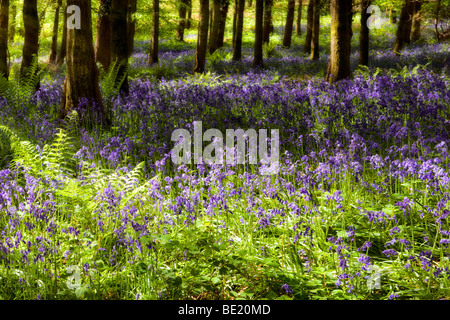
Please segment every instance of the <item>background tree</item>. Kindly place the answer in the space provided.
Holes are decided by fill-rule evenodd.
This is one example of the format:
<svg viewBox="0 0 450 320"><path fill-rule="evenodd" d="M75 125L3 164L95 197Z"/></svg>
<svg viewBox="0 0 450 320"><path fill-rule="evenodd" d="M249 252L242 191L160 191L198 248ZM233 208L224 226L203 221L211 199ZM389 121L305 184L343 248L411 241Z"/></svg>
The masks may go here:
<svg viewBox="0 0 450 320"><path fill-rule="evenodd" d="M17 7L16 5L15 2L11 4L11 20L9 34L9 41L14 41L16 30L16 25Z"/></svg>
<svg viewBox="0 0 450 320"><path fill-rule="evenodd" d="M297 0L297 11L296 28L296 35L301 35L301 28L302 10L303 6L302 5L303 0Z"/></svg>
<svg viewBox="0 0 450 320"><path fill-rule="evenodd" d="M405 44L405 39L408 28L409 12L411 6L412 0L404 0L401 10L399 21L396 34L396 40L394 48L394 53L398 54L399 55Z"/></svg>
<svg viewBox="0 0 450 320"><path fill-rule="evenodd" d="M22 54L22 61L20 71L20 76L23 80L27 75L27 70L32 64L35 59L37 64L38 51L39 49L39 20L37 10L37 0L24 0L23 5L23 17L25 33L25 36ZM38 84L36 89L40 88Z"/></svg>
<svg viewBox="0 0 450 320"><path fill-rule="evenodd" d="M59 19L59 15L60 9L62 5L62 0L57 0L55 8L54 20L53 25L53 29L51 46L49 58L49 63L54 63L56 62L57 52L58 39Z"/></svg>
<svg viewBox="0 0 450 320"><path fill-rule="evenodd" d="M101 64L105 70L109 69L111 62L111 22L110 18L111 4L111 0L99 0L99 6L97 20L97 29L95 47L95 60Z"/></svg>
<svg viewBox="0 0 450 320"><path fill-rule="evenodd" d="M213 0L212 14L210 30L209 47L209 53L211 54L213 53L219 48L218 43L219 34L220 18L221 15L220 10L221 4L221 0Z"/></svg>
<svg viewBox="0 0 450 320"><path fill-rule="evenodd" d="M188 7L187 10L187 16L186 25L186 29L190 29L191 28L192 12L192 0L187 0Z"/></svg>
<svg viewBox="0 0 450 320"><path fill-rule="evenodd" d="M151 37L150 49L149 60L149 64L152 65L158 62L159 60L158 54L159 50L159 14L160 10L159 5L159 0L153 0L153 11L152 15L153 19L152 18Z"/></svg>
<svg viewBox="0 0 450 320"><path fill-rule="evenodd" d="M127 1L121 0L111 0L111 11L110 15L111 19L111 61L115 64L118 69L115 81L116 86L120 84L119 91L120 91L128 95L129 89L127 73L128 65L128 54L129 48L127 24L128 6Z"/></svg>
<svg viewBox="0 0 450 320"><path fill-rule="evenodd" d="M331 44L330 57L327 74L327 80L331 83L351 76L350 60L352 31L351 27L352 19L352 0L331 0L331 4L330 8L331 14Z"/></svg>
<svg viewBox="0 0 450 320"><path fill-rule="evenodd" d="M242 55L242 36L243 32L244 16L245 4L245 0L237 0L237 8L236 24L235 39L233 55L233 59L234 61L238 61L241 59Z"/></svg>
<svg viewBox="0 0 450 320"><path fill-rule="evenodd" d="M272 31L271 26L272 28L272 18L273 0L264 0L264 9L263 36L263 43L269 43L270 39L270 35Z"/></svg>
<svg viewBox="0 0 450 320"><path fill-rule="evenodd" d="M59 68L63 63L66 57L67 47L67 3L64 7L63 16L63 26L61 44L56 63Z"/></svg>
<svg viewBox="0 0 450 320"><path fill-rule="evenodd" d="M225 34L226 28L226 22L228 13L229 5L230 0L221 0L220 15L219 25L218 40L218 48L219 48L223 47L224 43Z"/></svg>
<svg viewBox="0 0 450 320"><path fill-rule="evenodd" d="M312 27L311 44L311 55L310 59L315 60L319 59L319 44L320 22L320 0L310 0L313 1L313 23Z"/></svg>
<svg viewBox="0 0 450 320"><path fill-rule="evenodd" d="M81 99L85 98L88 102L86 106L86 114L81 116L81 120L92 121L95 119L99 121L103 124L108 125L110 121L104 111L98 80L98 74L94 54L92 31L91 4L91 0L68 0L66 5L77 5L80 9L81 29L72 28L67 30L67 62L60 116L64 117L74 109L78 107Z"/></svg>
<svg viewBox="0 0 450 320"><path fill-rule="evenodd" d="M8 46L8 35L9 13L9 0L1 0L0 7L0 74L7 79L9 74L7 58Z"/></svg>
<svg viewBox="0 0 450 320"><path fill-rule="evenodd" d="M309 2L307 12L307 26L305 39L304 48L304 53L310 53L311 51L312 32L313 28L314 16L314 0L309 0Z"/></svg>
<svg viewBox="0 0 450 320"><path fill-rule="evenodd" d="M188 1L186 0L180 0L178 3L178 16L179 16L178 20L178 24L176 33L176 37L178 41L184 41L184 31L186 27L186 18L188 6Z"/></svg>
<svg viewBox="0 0 450 320"><path fill-rule="evenodd" d="M363 0L360 5L361 11L361 16L360 20L361 26L360 32L359 53L359 65L363 65L368 66L369 54L369 29L367 25L368 18L370 17L370 13L367 13L367 9L371 4L371 0Z"/></svg>
<svg viewBox="0 0 450 320"><path fill-rule="evenodd" d="M289 0L288 2L287 15L285 29L283 40L283 47L289 48L291 44L292 35L295 12L295 0Z"/></svg>
<svg viewBox="0 0 450 320"><path fill-rule="evenodd" d="M196 54L196 63L194 69L194 73L203 73L205 70L206 56L208 40L209 14L209 0L200 0L200 13L198 29L197 45Z"/></svg>
<svg viewBox="0 0 450 320"><path fill-rule="evenodd" d="M129 58L132 54L134 49L134 41L136 29L136 21L134 17L133 19L133 14L136 13L137 9L137 0L128 0L127 21L127 28L128 50L128 56Z"/></svg>
<svg viewBox="0 0 450 320"><path fill-rule="evenodd" d="M421 36L421 28L422 16L421 14L422 0L416 0L418 1L414 1L414 10L412 27L411 36L411 41L415 42L419 40Z"/></svg>
<svg viewBox="0 0 450 320"><path fill-rule="evenodd" d="M264 0L256 0L255 7L256 5L255 20L255 35L254 50L254 54L253 67L263 67L263 20L264 4Z"/></svg>

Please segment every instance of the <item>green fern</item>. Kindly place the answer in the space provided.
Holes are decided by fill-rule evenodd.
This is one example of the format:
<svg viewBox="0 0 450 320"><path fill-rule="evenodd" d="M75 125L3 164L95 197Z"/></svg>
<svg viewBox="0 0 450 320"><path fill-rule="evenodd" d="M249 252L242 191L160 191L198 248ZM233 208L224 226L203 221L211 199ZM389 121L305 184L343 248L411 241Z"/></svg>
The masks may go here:
<svg viewBox="0 0 450 320"><path fill-rule="evenodd" d="M98 64L99 71L100 75L100 86L103 96L108 100L113 97L117 95L121 86L127 75L127 71L126 69L123 75L118 82L116 81L121 65L114 61L107 72L101 64Z"/></svg>

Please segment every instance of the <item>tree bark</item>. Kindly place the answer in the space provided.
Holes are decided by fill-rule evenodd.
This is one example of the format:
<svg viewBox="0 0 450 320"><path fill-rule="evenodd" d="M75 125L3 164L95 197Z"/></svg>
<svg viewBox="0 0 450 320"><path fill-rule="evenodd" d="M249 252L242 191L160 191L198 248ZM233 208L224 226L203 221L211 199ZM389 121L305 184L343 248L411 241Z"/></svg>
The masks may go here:
<svg viewBox="0 0 450 320"><path fill-rule="evenodd" d="M22 61L20 71L20 75L23 80L27 75L27 70L32 64L34 59L36 64L38 62L37 60L39 48L39 20L37 10L37 0L24 0L23 7L23 14L25 34L25 38L23 48ZM36 89L40 88L38 84Z"/></svg>
<svg viewBox="0 0 450 320"><path fill-rule="evenodd" d="M128 78L127 74L128 64L128 48L129 43L127 38L128 34L127 25L127 19L128 5L127 1L119 0L111 0L111 61L116 63L118 70L115 82L117 86L121 81L119 92L123 92L125 94L129 94Z"/></svg>
<svg viewBox="0 0 450 320"><path fill-rule="evenodd" d="M208 40L209 14L209 0L200 0L200 16L198 28L197 46L196 55L196 62L194 70L194 73L204 73L205 70L206 56Z"/></svg>
<svg viewBox="0 0 450 320"><path fill-rule="evenodd" d="M59 21L59 15L60 9L62 5L62 0L58 0L56 5L54 18L53 31L52 37L51 48L49 58L49 63L53 64L56 62L57 52L58 37Z"/></svg>
<svg viewBox="0 0 450 320"><path fill-rule="evenodd" d="M229 4L229 0L221 0L220 15L219 27L218 40L218 46L219 48L223 47L226 28L226 21L228 12Z"/></svg>
<svg viewBox="0 0 450 320"><path fill-rule="evenodd" d="M414 11L412 29L411 36L411 40L414 42L420 40L421 36L421 28L422 16L421 14L422 0L420 0L414 2Z"/></svg>
<svg viewBox="0 0 450 320"><path fill-rule="evenodd" d="M320 0L312 0L314 1L313 14L313 24L312 33L311 50L311 54L310 58L311 60L315 60L319 59L319 44L320 22Z"/></svg>
<svg viewBox="0 0 450 320"><path fill-rule="evenodd" d="M396 34L396 40L394 48L394 53L398 55L400 55L401 51L403 48L405 44L405 37L408 19L409 19L408 7L411 0L405 0L402 7Z"/></svg>
<svg viewBox="0 0 450 320"><path fill-rule="evenodd" d="M257 67L262 68L263 66L263 20L264 4L263 0L256 0L255 27L255 35L254 50L254 54L253 67Z"/></svg>
<svg viewBox="0 0 450 320"><path fill-rule="evenodd" d="M273 0L264 0L264 12L263 33L263 43L268 43L270 42L270 38L272 21L272 16Z"/></svg>
<svg viewBox="0 0 450 320"><path fill-rule="evenodd" d="M369 29L367 25L367 22L370 15L367 11L367 9L371 4L371 0L363 0L360 5L361 5L361 21L360 19L361 25L360 33L359 54L359 65L368 66L369 54Z"/></svg>
<svg viewBox="0 0 450 320"><path fill-rule="evenodd" d="M109 70L111 63L111 19L110 15L111 11L111 0L100 0L99 5L97 23L97 30L95 46L95 60L101 64L106 71Z"/></svg>
<svg viewBox="0 0 450 320"><path fill-rule="evenodd" d="M440 16L441 4L441 0L437 0L436 7L434 23L434 29L437 42L439 43L441 39L440 38L440 34L438 28L439 20Z"/></svg>
<svg viewBox="0 0 450 320"><path fill-rule="evenodd" d="M314 14L314 0L309 0L309 2L307 12L307 27L305 39L304 49L304 53L311 53L312 32L313 28Z"/></svg>
<svg viewBox="0 0 450 320"><path fill-rule="evenodd" d="M128 52L127 56L130 57L132 54L134 50L134 40L136 28L136 19L134 19L132 15L137 11L137 0L128 0L127 21L127 30L128 48Z"/></svg>
<svg viewBox="0 0 450 320"><path fill-rule="evenodd" d="M291 44L292 35L295 12L295 0L289 0L288 3L287 17L286 20L285 31L283 41L283 47L289 48Z"/></svg>
<svg viewBox="0 0 450 320"><path fill-rule="evenodd" d="M303 0L297 0L297 11L296 28L296 35L301 35L301 27L302 9L302 4Z"/></svg>
<svg viewBox="0 0 450 320"><path fill-rule="evenodd" d="M76 5L81 9L81 29L72 28L67 30L67 64L60 115L62 119L73 110L78 108L83 99L88 99L82 104L86 107L81 113L80 118L87 126L91 126L95 123L100 123L104 125L109 125L110 121L103 109L103 105L98 80L98 73L95 61L92 32L91 4L91 0L67 0L67 6Z"/></svg>
<svg viewBox="0 0 450 320"><path fill-rule="evenodd" d="M159 59L158 55L159 51L159 10L159 0L153 0L153 8L151 34L151 42L150 46L149 63L151 65L158 63Z"/></svg>
<svg viewBox="0 0 450 320"><path fill-rule="evenodd" d="M14 4L12 4L11 9L12 7L11 19L11 23L9 33L9 41L14 41L16 30L16 22L17 10L17 6Z"/></svg>
<svg viewBox="0 0 450 320"><path fill-rule="evenodd" d="M234 0L234 8L233 15L232 32L232 44L233 50L235 49L236 37L237 20L238 8L238 1L240 0Z"/></svg>
<svg viewBox="0 0 450 320"><path fill-rule="evenodd" d="M243 32L244 16L245 4L245 0L237 0L237 10L236 25L235 46L234 44L233 59L235 61L239 61L242 57L242 36Z"/></svg>
<svg viewBox="0 0 450 320"><path fill-rule="evenodd" d="M213 0L212 17L211 23L211 27L209 43L209 53L211 54L215 52L219 47L218 44L219 34L220 14L220 10L221 0Z"/></svg>
<svg viewBox="0 0 450 320"><path fill-rule="evenodd" d="M192 0L187 0L188 7L187 10L187 16L186 25L186 29L190 29L191 28L192 12Z"/></svg>
<svg viewBox="0 0 450 320"><path fill-rule="evenodd" d="M411 35L412 25L414 13L414 4L415 0L409 0L407 3L407 11L408 19L406 22L405 28L404 33L405 31L404 38L405 44L410 44L411 40Z"/></svg>
<svg viewBox="0 0 450 320"><path fill-rule="evenodd" d="M0 74L7 79L8 79L9 74L7 57L8 49L8 35L9 13L9 0L1 0L0 9Z"/></svg>
<svg viewBox="0 0 450 320"><path fill-rule="evenodd" d="M56 63L59 68L63 63L66 57L67 47L67 3L64 7L63 18L63 27L61 43L60 51L59 51Z"/></svg>
<svg viewBox="0 0 450 320"><path fill-rule="evenodd" d="M330 10L331 12L331 44L330 57L327 74L327 81L331 83L347 78L351 76L350 60L352 31L351 27L352 19L352 0L331 0Z"/></svg>
<svg viewBox="0 0 450 320"><path fill-rule="evenodd" d="M184 32L186 25L187 6L188 6L187 0L180 0L178 4L179 5L178 10L179 17L178 22L176 33L177 40L183 42L184 40Z"/></svg>

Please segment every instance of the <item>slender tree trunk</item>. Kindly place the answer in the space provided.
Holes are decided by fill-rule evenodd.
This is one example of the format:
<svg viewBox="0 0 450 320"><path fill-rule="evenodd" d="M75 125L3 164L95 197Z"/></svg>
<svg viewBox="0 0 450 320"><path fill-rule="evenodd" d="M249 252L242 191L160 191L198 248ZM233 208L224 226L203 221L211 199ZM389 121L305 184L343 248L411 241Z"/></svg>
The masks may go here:
<svg viewBox="0 0 450 320"><path fill-rule="evenodd" d="M253 66L263 68L263 22L264 4L263 0L256 0L255 27L255 32L254 53L254 57Z"/></svg>
<svg viewBox="0 0 450 320"><path fill-rule="evenodd" d="M9 74L7 57L8 47L8 35L9 13L9 0L1 0L0 9L0 74L7 79L8 79Z"/></svg>
<svg viewBox="0 0 450 320"><path fill-rule="evenodd" d="M238 6L238 1L240 0L234 0L234 7L233 16L232 33L232 44L233 50L235 49L236 37L237 20Z"/></svg>
<svg viewBox="0 0 450 320"><path fill-rule="evenodd" d="M263 33L263 43L269 43L270 41L270 37L272 21L272 16L273 0L264 0L264 12Z"/></svg>
<svg viewBox="0 0 450 320"><path fill-rule="evenodd" d="M303 0L297 0L297 11L296 28L296 35L301 35L301 27L302 9L302 4Z"/></svg>
<svg viewBox="0 0 450 320"><path fill-rule="evenodd" d="M218 42L218 46L219 48L223 47L224 43L224 39L226 26L226 21L228 12L229 4L229 0L221 0L220 17L219 25Z"/></svg>
<svg viewBox="0 0 450 320"><path fill-rule="evenodd" d="M186 23L187 7L188 5L187 0L180 0L178 4L179 5L178 9L179 17L176 35L178 41L184 42L184 32Z"/></svg>
<svg viewBox="0 0 450 320"><path fill-rule="evenodd" d="M311 53L312 32L313 28L314 16L314 0L309 0L309 2L307 12L307 27L305 40L304 49L304 53Z"/></svg>
<svg viewBox="0 0 450 320"><path fill-rule="evenodd" d="M58 0L56 5L54 18L53 31L52 37L51 48L49 58L49 63L53 63L52 64L56 62L57 52L58 37L59 21L59 12L62 5L62 0Z"/></svg>
<svg viewBox="0 0 450 320"><path fill-rule="evenodd" d="M391 7L389 10L389 23L392 24L398 23L397 22L397 14L395 10Z"/></svg>
<svg viewBox="0 0 450 320"><path fill-rule="evenodd" d="M219 47L218 45L219 43L219 34L220 18L221 14L220 12L221 0L213 0L212 17L212 21L210 37L209 42L209 53L211 54L215 52Z"/></svg>
<svg viewBox="0 0 450 320"><path fill-rule="evenodd" d="M233 55L233 60L235 61L239 61L242 57L242 36L243 32L244 16L245 4L245 0L237 0L237 7L236 28L235 43Z"/></svg>
<svg viewBox="0 0 450 320"><path fill-rule="evenodd" d="M79 29L75 28L67 30L67 64L60 115L63 118L73 110L78 107L82 99L87 99L86 109L86 113L81 113L80 119L89 125L95 123L99 123L109 125L110 121L104 111L98 80L98 73L95 61L92 32L91 4L91 0L67 0L67 6L76 5L80 8L81 28Z"/></svg>
<svg viewBox="0 0 450 320"><path fill-rule="evenodd" d="M128 48L129 43L127 38L128 34L127 25L127 17L128 5L127 1L119 0L112 0L111 3L111 61L117 63L118 70L115 82L117 86L121 82L119 90L125 94L129 94L128 78L127 74L128 64Z"/></svg>
<svg viewBox="0 0 450 320"><path fill-rule="evenodd" d="M196 55L196 64L194 69L194 73L204 73L205 70L206 56L208 40L209 14L209 0L200 0L200 16L198 28L197 46Z"/></svg>
<svg viewBox="0 0 450 320"><path fill-rule="evenodd" d="M64 7L63 18L63 28L62 35L61 44L56 63L59 68L63 63L66 57L67 47L67 3Z"/></svg>
<svg viewBox="0 0 450 320"><path fill-rule="evenodd" d="M97 22L97 30L95 46L95 60L103 66L104 70L108 70L111 64L111 19L110 15L111 11L111 0L99 0L99 6Z"/></svg>
<svg viewBox="0 0 450 320"><path fill-rule="evenodd" d="M23 14L25 34L25 38L23 48L22 61L20 71L21 78L27 77L27 70L31 65L36 58L35 64L37 60L39 48L39 20L37 12L37 0L24 0L23 9ZM38 84L36 89L40 88Z"/></svg>
<svg viewBox="0 0 450 320"><path fill-rule="evenodd" d="M291 44L292 35L295 12L295 0L289 0L288 3L287 19L286 20L285 31L283 41L283 46L287 48L289 48Z"/></svg>
<svg viewBox="0 0 450 320"><path fill-rule="evenodd" d="M399 55L405 44L405 29L407 28L407 24L409 17L408 10L409 2L412 0L404 0L404 2L401 10L399 22L396 34L396 40L394 48L394 53L398 55Z"/></svg>
<svg viewBox="0 0 450 320"><path fill-rule="evenodd" d="M16 29L16 22L17 10L17 6L14 4L11 5L12 10L11 17L11 22L9 34L9 41L13 42L15 37Z"/></svg>
<svg viewBox="0 0 450 320"><path fill-rule="evenodd" d="M410 0L408 1L407 2L407 11L408 19L406 22L404 33L404 41L406 44L410 44L411 40L411 35L412 25L414 13L414 4L415 0Z"/></svg>
<svg viewBox="0 0 450 320"><path fill-rule="evenodd" d="M311 47L311 55L310 59L315 60L319 59L319 44L320 22L320 0L312 0L314 1L313 22L312 36Z"/></svg>
<svg viewBox="0 0 450 320"><path fill-rule="evenodd" d="M134 19L132 15L137 11L137 0L128 0L127 22L127 28L128 50L128 56L129 58L132 54L134 50L134 40L136 28L136 19Z"/></svg>
<svg viewBox="0 0 450 320"><path fill-rule="evenodd" d="M420 0L414 2L414 12L412 28L411 39L414 43L420 39L422 16L421 14L422 0Z"/></svg>
<svg viewBox="0 0 450 320"><path fill-rule="evenodd" d="M360 22L361 22L359 50L359 65L363 65L368 66L369 54L369 29L367 25L367 22L370 15L367 11L367 9L371 4L371 0L363 0L360 5L361 5L361 18Z"/></svg>
<svg viewBox="0 0 450 320"><path fill-rule="evenodd" d="M436 6L434 27L436 39L439 44L440 40L440 34L438 28L439 20L440 16L441 4L441 0L437 0Z"/></svg>
<svg viewBox="0 0 450 320"><path fill-rule="evenodd" d="M352 0L331 0L330 10L331 12L331 44L330 57L327 74L327 80L331 83L347 78L351 76L350 59L352 30L351 26L352 20Z"/></svg>
<svg viewBox="0 0 450 320"><path fill-rule="evenodd" d="M190 29L191 28L192 12L192 0L187 0L187 6L188 4L187 11L187 16L186 25L186 29Z"/></svg>
<svg viewBox="0 0 450 320"><path fill-rule="evenodd" d="M159 5L159 0L153 0L153 8L151 34L151 42L150 46L149 63L151 65L158 63L159 59L158 57L159 49L159 10L160 12Z"/></svg>

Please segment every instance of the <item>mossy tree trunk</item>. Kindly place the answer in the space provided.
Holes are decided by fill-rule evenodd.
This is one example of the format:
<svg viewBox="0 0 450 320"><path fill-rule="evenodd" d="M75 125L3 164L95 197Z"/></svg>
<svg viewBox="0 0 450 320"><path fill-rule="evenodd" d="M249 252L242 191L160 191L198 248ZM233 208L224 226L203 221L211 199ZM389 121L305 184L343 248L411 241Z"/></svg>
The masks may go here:
<svg viewBox="0 0 450 320"><path fill-rule="evenodd" d="M54 17L53 28L52 39L50 52L49 59L49 63L53 63L52 64L56 62L57 54L58 35L59 25L59 17L60 9L62 5L62 0L58 0L56 4Z"/></svg>
<svg viewBox="0 0 450 320"><path fill-rule="evenodd" d="M92 32L91 4L91 0L67 0L67 6L76 5L80 8L81 28L79 29L75 28L67 30L67 64L60 115L63 118L73 110L79 107L80 103L84 100L85 112L80 115L81 120L88 126L95 124L109 125L110 121L103 109L103 105L98 80L98 73L95 61Z"/></svg>
<svg viewBox="0 0 450 320"><path fill-rule="evenodd" d="M360 5L361 7L361 17L360 21L361 25L360 33L359 52L359 65L368 66L369 54L369 29L367 25L368 19L371 14L367 13L367 9L371 4L371 0L363 0Z"/></svg>
<svg viewBox="0 0 450 320"><path fill-rule="evenodd" d="M272 21L272 16L273 0L264 0L264 11L263 32L263 43L268 43L270 42L270 38Z"/></svg>
<svg viewBox="0 0 450 320"><path fill-rule="evenodd" d="M116 86L120 84L119 91L125 94L129 94L129 89L127 72L128 66L128 58L129 46L127 25L128 5L127 1L119 0L111 0L111 61L116 64L118 69L115 81Z"/></svg>
<svg viewBox="0 0 450 320"><path fill-rule="evenodd" d="M23 80L27 75L27 70L32 64L35 59L37 64L37 60L39 48L39 20L37 10L37 0L24 0L23 7L23 16L24 22L25 36L22 54L22 61L20 71L20 75ZM36 90L39 86L38 84Z"/></svg>
<svg viewBox="0 0 450 320"><path fill-rule="evenodd" d="M184 33L186 26L186 18L188 6L187 0L180 0L178 4L178 23L176 32L176 36L177 40L183 42L184 40Z"/></svg>
<svg viewBox="0 0 450 320"><path fill-rule="evenodd" d="M310 58L311 60L315 60L319 59L319 45L320 23L320 0L313 0L314 4L313 9L313 26L312 30L311 49L311 54Z"/></svg>
<svg viewBox="0 0 450 320"><path fill-rule="evenodd" d="M194 73L204 73L205 69L206 57L208 40L209 18L209 0L200 0L200 15L198 29L197 45L196 54L196 63L194 69Z"/></svg>
<svg viewBox="0 0 450 320"><path fill-rule="evenodd" d="M262 68L263 66L263 22L264 4L264 0L256 0L255 7L256 5L255 20L255 33L254 50L254 54L253 67L257 67Z"/></svg>
<svg viewBox="0 0 450 320"><path fill-rule="evenodd" d="M239 61L242 57L242 37L243 33L244 17L245 4L245 0L237 0L237 4L236 27L235 41L234 45L233 58L234 61Z"/></svg>
<svg viewBox="0 0 450 320"><path fill-rule="evenodd" d="M9 0L1 0L0 7L0 74L8 79L9 74L7 57L8 47L8 35L9 13Z"/></svg>
<svg viewBox="0 0 450 320"><path fill-rule="evenodd" d="M159 59L159 24L159 0L153 0L152 24L151 31L151 40L150 47L149 60L149 64L152 65L156 63L158 63Z"/></svg>
<svg viewBox="0 0 450 320"><path fill-rule="evenodd" d="M307 24L305 40L304 47L304 53L308 53L308 55L311 51L312 32L313 28L314 16L314 0L309 0L309 2L307 10Z"/></svg>
<svg viewBox="0 0 450 320"><path fill-rule="evenodd" d="M105 70L108 70L111 64L111 19L110 15L111 9L111 0L100 0L99 5L97 23L97 29L95 47L95 60L101 64Z"/></svg>
<svg viewBox="0 0 450 320"><path fill-rule="evenodd" d="M350 59L352 30L351 26L352 20L352 0L331 0L330 10L331 12L331 44L330 57L327 74L327 81L331 83L351 77Z"/></svg>
<svg viewBox="0 0 450 320"><path fill-rule="evenodd" d="M11 6L12 11L11 14L11 20L9 34L9 41L14 41L16 30L16 21L17 11L17 7L15 3L14 2Z"/></svg>
<svg viewBox="0 0 450 320"><path fill-rule="evenodd" d="M283 40L283 46L287 48L289 48L291 44L292 37L293 27L295 12L295 0L289 0L288 2L287 15Z"/></svg>

